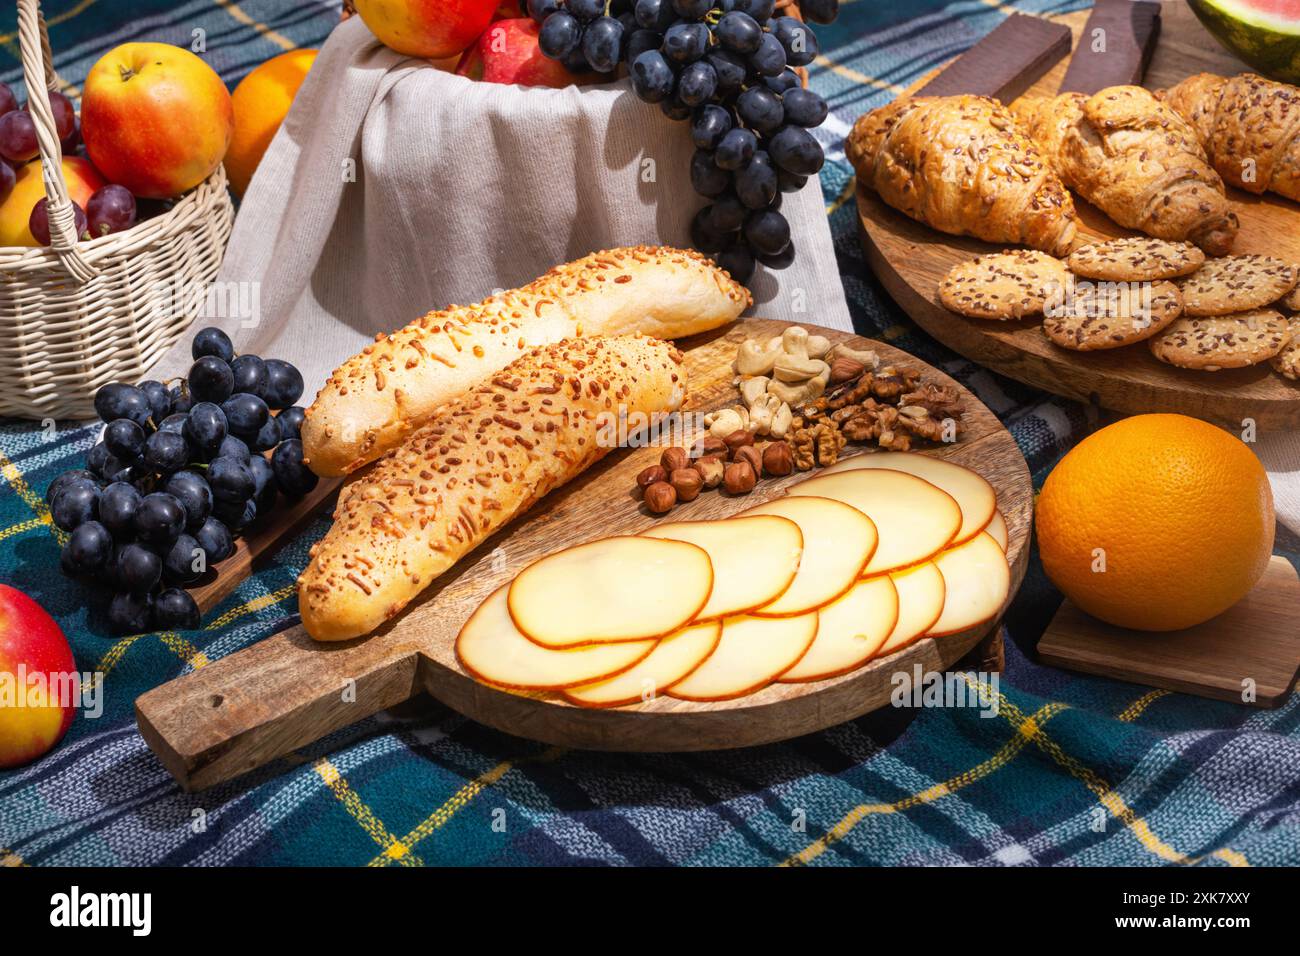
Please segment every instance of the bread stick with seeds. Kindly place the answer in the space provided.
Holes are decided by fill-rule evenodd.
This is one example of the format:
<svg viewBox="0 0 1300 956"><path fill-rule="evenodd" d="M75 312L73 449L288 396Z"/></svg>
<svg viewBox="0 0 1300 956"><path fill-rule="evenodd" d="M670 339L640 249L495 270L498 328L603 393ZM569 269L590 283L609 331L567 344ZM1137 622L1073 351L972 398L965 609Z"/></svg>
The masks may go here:
<svg viewBox="0 0 1300 956"><path fill-rule="evenodd" d="M313 471L323 476L345 475L382 456L397 445L437 408L463 394L534 347L576 337L640 333L668 340L708 331L735 320L753 301L747 289L699 253L665 247L638 246L599 252L554 269L521 289L505 292L468 307L456 306L430 313L389 336L382 335L335 371L307 410L301 431L305 457Z"/></svg>
<svg viewBox="0 0 1300 956"><path fill-rule="evenodd" d="M598 441L604 413L646 414L676 411L684 402L686 385L683 357L670 343L640 335L575 339L534 349L439 411L371 471L348 484L340 496L330 531L311 550L311 561L298 579L299 607L304 627L318 641L346 640L367 634L394 616L460 558L553 489L574 478L612 449Z"/></svg>

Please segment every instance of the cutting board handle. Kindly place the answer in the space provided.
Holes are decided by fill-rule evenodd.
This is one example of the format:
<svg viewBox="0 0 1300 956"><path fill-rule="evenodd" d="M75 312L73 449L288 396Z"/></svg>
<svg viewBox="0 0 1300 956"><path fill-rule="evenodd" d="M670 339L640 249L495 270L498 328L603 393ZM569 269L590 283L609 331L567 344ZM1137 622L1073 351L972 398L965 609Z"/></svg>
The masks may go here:
<svg viewBox="0 0 1300 956"><path fill-rule="evenodd" d="M406 701L418 693L416 644L380 633L370 639L332 644L318 644L297 625L250 647L210 663L142 695L135 704L138 726L144 739L186 791L194 791L239 776L377 712Z"/></svg>

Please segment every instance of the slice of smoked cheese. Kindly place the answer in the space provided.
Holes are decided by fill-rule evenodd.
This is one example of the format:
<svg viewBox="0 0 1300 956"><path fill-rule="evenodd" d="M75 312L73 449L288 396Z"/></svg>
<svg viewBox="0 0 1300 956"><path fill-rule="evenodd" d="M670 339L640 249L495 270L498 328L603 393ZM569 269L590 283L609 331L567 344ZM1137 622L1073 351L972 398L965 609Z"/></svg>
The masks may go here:
<svg viewBox="0 0 1300 956"><path fill-rule="evenodd" d="M712 589L712 567L707 553L700 547L684 542L640 536L613 536L572 547L545 557L528 566L510 583L507 597L510 616L524 636L545 647L558 648L665 636L692 621L706 604Z"/></svg>
<svg viewBox="0 0 1300 956"><path fill-rule="evenodd" d="M946 590L943 576L933 562L927 562L890 574L898 595L899 611L898 619L886 642L877 653L877 657L887 656L912 644L932 628L943 612Z"/></svg>
<svg viewBox="0 0 1300 956"><path fill-rule="evenodd" d="M848 591L861 574L876 547L878 538L874 524L861 512L841 502L815 496L787 497L771 500L748 510L743 515L775 515L794 521L802 531L803 551L797 574L789 588L773 601L758 608L754 613L763 616L784 616L804 613L830 603Z"/></svg>
<svg viewBox="0 0 1300 956"><path fill-rule="evenodd" d="M963 631L993 619L1001 609L1010 589L1010 571L1005 555L991 535L982 532L970 541L941 553L934 562L943 576L945 584L945 599L943 611L939 619L927 632L927 636L938 637Z"/></svg>
<svg viewBox="0 0 1300 956"><path fill-rule="evenodd" d="M507 608L508 584L494 591L473 613L463 626L456 639L456 654L463 668L477 679L491 684L515 689L554 690L601 680L626 670L649 655L658 643L655 639L592 645L563 650L547 649L529 640L516 629Z"/></svg>
<svg viewBox="0 0 1300 956"><path fill-rule="evenodd" d="M984 529L998 544L1002 551L1005 553L1007 549L1009 540L1008 533L1008 529L1004 517L1000 511L995 511L993 517L990 521L988 526Z"/></svg>
<svg viewBox="0 0 1300 956"><path fill-rule="evenodd" d="M564 690L562 695L574 704L587 707L613 707L647 701L664 692L665 688L687 676L705 661L718 645L723 627L717 620L700 624L693 624L661 639L650 654L632 667L609 679ZM627 646L622 644L597 646Z"/></svg>
<svg viewBox="0 0 1300 956"><path fill-rule="evenodd" d="M910 474L887 469L857 469L834 474L822 474L793 485L788 492L791 496L822 496L843 502L866 514L876 526L880 542L864 570L865 577L880 574L929 560L948 545L961 527L962 513L956 501L948 494L927 481Z"/></svg>
<svg viewBox="0 0 1300 956"><path fill-rule="evenodd" d="M791 617L767 618L745 615L725 619L719 645L705 661L685 678L669 687L667 693L676 698L698 701L717 701L740 697L766 686L799 661L814 640L818 625L818 612Z"/></svg>
<svg viewBox="0 0 1300 956"><path fill-rule="evenodd" d="M996 510L996 494L990 483L979 474L963 466L933 456L912 452L890 452L886 451L857 455L840 461L824 470L823 475L863 469L888 469L908 473L927 481L953 497L961 508L962 524L952 544L958 544L970 539L986 527Z"/></svg>
<svg viewBox="0 0 1300 956"><path fill-rule="evenodd" d="M779 678L782 682L802 682L826 679L853 671L870 661L884 644L898 619L898 596L889 575L881 575L858 582L850 591L818 611L819 620L816 638L806 654Z"/></svg>
<svg viewBox="0 0 1300 956"><path fill-rule="evenodd" d="M713 570L713 587L707 603L694 619L697 623L747 612L775 600L790 586L800 565L804 539L797 522L773 515L753 515L726 519L665 523L643 532L644 536L686 542L700 547L708 554Z"/></svg>

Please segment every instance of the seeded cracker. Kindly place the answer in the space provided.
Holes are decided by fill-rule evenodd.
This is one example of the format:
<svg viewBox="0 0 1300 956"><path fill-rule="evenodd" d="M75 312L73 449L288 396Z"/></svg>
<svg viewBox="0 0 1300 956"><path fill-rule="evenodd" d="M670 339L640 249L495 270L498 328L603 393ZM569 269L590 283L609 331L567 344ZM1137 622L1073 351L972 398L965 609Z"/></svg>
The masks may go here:
<svg viewBox="0 0 1300 956"><path fill-rule="evenodd" d="M1150 349L1157 359L1179 367L1209 371L1250 366L1276 356L1290 342L1292 333L1287 320L1279 312L1265 309L1215 317L1182 317L1150 341Z"/></svg>
<svg viewBox="0 0 1300 956"><path fill-rule="evenodd" d="M1292 317L1289 321L1289 326L1292 337L1291 341L1275 356L1270 360L1273 367L1280 375L1292 380L1300 380L1300 319Z"/></svg>
<svg viewBox="0 0 1300 956"><path fill-rule="evenodd" d="M1049 308L1043 322L1043 331L1051 341L1064 348L1083 351L1117 348L1148 339L1165 329L1182 315L1182 297L1176 286L1169 282L1121 284L1103 282L1076 287L1075 293L1059 308Z"/></svg>
<svg viewBox="0 0 1300 956"><path fill-rule="evenodd" d="M1205 254L1193 244L1186 242L1176 242L1144 237L1109 240L1081 247L1070 254L1067 264L1076 275L1087 278L1111 281L1149 281L1170 279L1187 275L1196 271L1205 261Z"/></svg>
<svg viewBox="0 0 1300 956"><path fill-rule="evenodd" d="M970 317L999 320L1018 319L1042 313L1049 302L1060 302L1069 272L1062 261L1043 252L1021 250L990 254L956 265L944 279L939 291L941 302L951 310Z"/></svg>
<svg viewBox="0 0 1300 956"><path fill-rule="evenodd" d="M1297 271L1295 267L1275 258L1261 255L1243 255L1208 260L1199 270L1181 281L1184 300L1184 314L1188 316L1219 316L1258 309L1276 302L1294 289L1297 283Z"/></svg>

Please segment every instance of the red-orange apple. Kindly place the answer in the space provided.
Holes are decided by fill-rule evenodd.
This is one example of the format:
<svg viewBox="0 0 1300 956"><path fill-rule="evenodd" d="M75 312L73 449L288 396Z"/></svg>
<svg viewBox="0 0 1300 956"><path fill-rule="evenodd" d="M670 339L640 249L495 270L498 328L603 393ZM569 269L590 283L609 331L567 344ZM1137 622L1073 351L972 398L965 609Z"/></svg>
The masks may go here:
<svg viewBox="0 0 1300 956"><path fill-rule="evenodd" d="M480 36L491 20L500 0L356 0L355 6L360 17L380 41L395 51L411 56L433 59L440 59L461 54Z"/></svg>
<svg viewBox="0 0 1300 956"><path fill-rule="evenodd" d="M26 164L17 171L15 186L10 194L0 206L0 246L37 246L41 245L33 236L28 225L32 209L40 199L46 198L41 162L37 159ZM65 157L62 167L70 198L84 210L91 195L107 183L90 162L81 157Z"/></svg>
<svg viewBox="0 0 1300 956"><path fill-rule="evenodd" d="M497 83L560 88L576 83L575 78L562 64L543 55L538 44L539 27L530 17L496 21L463 56L456 73L474 80Z"/></svg>
<svg viewBox="0 0 1300 956"><path fill-rule="evenodd" d="M31 762L51 750L67 732L76 713L72 700L59 700L60 691L77 686L78 677L72 652L59 626L38 603L12 587L0 584L0 768L11 768Z"/></svg>
<svg viewBox="0 0 1300 956"><path fill-rule="evenodd" d="M200 58L186 49L163 43L144 42L122 44L100 58L88 75L82 97L82 134L90 159L109 181L121 184L142 198L169 198L180 194L204 181L219 165L233 136L234 122L231 96L218 75Z"/></svg>

